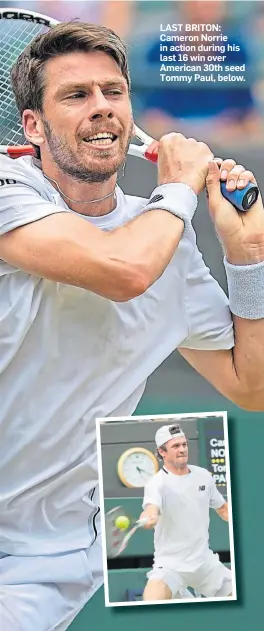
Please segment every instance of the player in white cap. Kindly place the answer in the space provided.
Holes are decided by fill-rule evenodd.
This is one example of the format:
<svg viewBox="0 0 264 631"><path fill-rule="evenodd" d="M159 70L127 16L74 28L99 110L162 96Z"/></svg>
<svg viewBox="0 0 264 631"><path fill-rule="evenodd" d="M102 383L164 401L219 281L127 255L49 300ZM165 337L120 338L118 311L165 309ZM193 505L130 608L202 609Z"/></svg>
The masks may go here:
<svg viewBox="0 0 264 631"><path fill-rule="evenodd" d="M219 561L218 554L214 554L209 547L209 509L213 507L221 518L228 522L228 504L217 489L213 478L207 469L188 464L188 441L180 426L175 424L161 427L157 432L155 438L158 453L163 459L163 468L149 480L145 487L142 517L148 517L146 528L155 528L154 541L155 554L153 568L147 575L148 581L144 591L143 599L147 601L169 600L174 598L188 586L206 597L227 597L232 595L232 572Z"/></svg>

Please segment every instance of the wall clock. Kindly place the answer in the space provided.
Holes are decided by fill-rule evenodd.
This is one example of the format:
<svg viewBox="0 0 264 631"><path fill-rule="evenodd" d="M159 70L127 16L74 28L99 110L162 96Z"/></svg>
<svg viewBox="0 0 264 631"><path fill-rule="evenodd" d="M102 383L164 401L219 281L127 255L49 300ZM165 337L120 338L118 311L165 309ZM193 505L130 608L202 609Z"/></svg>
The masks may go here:
<svg viewBox="0 0 264 631"><path fill-rule="evenodd" d="M159 464L154 454L147 449L140 447L132 447L124 452L120 457L117 464L117 470L118 476L123 485L130 488L137 487L143 487L149 479L151 477L159 471Z"/></svg>

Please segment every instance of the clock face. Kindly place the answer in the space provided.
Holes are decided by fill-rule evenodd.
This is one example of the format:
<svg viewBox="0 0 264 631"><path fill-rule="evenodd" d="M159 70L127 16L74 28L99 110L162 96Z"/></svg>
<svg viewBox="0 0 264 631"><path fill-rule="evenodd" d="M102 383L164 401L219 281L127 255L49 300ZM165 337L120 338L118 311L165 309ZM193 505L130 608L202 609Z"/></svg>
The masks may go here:
<svg viewBox="0 0 264 631"><path fill-rule="evenodd" d="M118 474L121 481L126 487L143 487L151 476L152 477L158 470L159 466L156 457L149 451L147 449L134 447L128 450L123 453L118 462Z"/></svg>

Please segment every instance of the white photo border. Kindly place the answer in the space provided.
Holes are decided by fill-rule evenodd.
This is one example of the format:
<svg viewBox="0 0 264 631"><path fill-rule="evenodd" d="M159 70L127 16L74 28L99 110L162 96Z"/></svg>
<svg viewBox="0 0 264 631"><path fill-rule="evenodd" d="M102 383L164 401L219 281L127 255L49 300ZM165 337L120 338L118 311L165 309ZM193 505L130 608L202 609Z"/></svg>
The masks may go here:
<svg viewBox="0 0 264 631"><path fill-rule="evenodd" d="M215 602L228 601L236 601L237 599L234 540L233 525L232 498L231 489L230 462L227 411L207 412L202 413L200 412L165 414L139 415L118 417L100 417L96 418L96 432L98 463L99 489L101 520L103 569L104 579L104 585L105 607L125 607L151 605L164 605L177 604ZM228 524L229 530L230 556L232 579L232 596L222 597L182 599L160 600L147 602L145 601L111 602L109 598L108 573L107 562L105 520L102 457L100 427L101 423L114 422L127 422L131 421L135 422L146 421L174 420L182 421L195 418L219 418L223 419L223 425L225 445L226 477L226 481L227 497L229 509L229 519ZM117 497L117 503L119 498Z"/></svg>

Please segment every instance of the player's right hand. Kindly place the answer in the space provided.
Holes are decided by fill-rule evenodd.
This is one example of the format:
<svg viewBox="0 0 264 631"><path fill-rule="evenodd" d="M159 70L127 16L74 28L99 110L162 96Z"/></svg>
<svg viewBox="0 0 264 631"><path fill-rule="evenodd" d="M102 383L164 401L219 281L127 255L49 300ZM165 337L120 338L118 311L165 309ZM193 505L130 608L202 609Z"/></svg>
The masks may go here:
<svg viewBox="0 0 264 631"><path fill-rule="evenodd" d="M154 515L149 516L144 510L141 514L139 519L146 519L147 517L148 521L144 524L143 528L147 529L151 529L155 527L157 523L158 519L158 516Z"/></svg>
<svg viewBox="0 0 264 631"><path fill-rule="evenodd" d="M158 184L175 183L183 183L191 187L197 195L205 188L205 182L208 171L208 164L214 157L210 149L205 143L196 141L194 138L187 138L179 133L171 133L162 137L158 144Z"/></svg>

